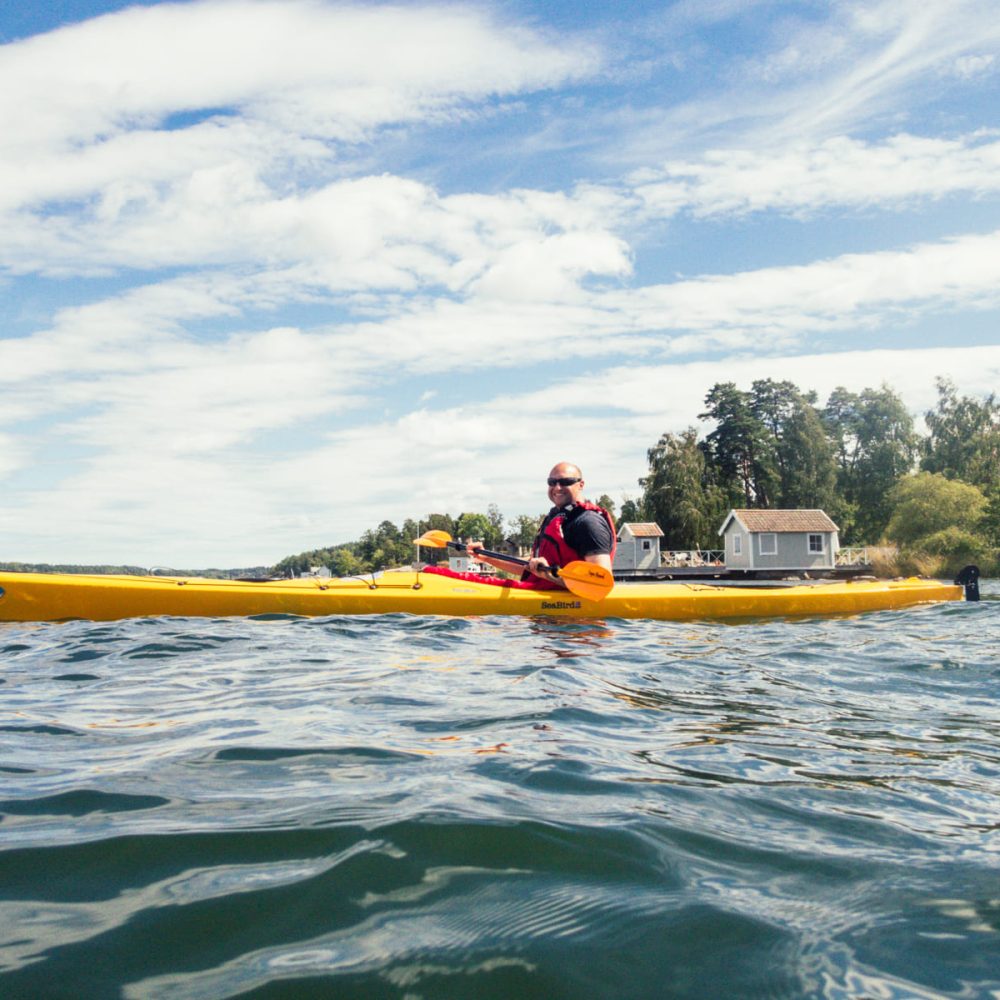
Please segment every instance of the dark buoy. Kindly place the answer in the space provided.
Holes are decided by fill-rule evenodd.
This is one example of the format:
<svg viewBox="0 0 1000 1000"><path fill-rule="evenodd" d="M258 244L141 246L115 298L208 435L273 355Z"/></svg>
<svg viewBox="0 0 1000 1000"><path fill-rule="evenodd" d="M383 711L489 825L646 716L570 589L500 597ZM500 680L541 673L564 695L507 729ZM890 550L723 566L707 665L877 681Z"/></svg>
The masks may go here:
<svg viewBox="0 0 1000 1000"><path fill-rule="evenodd" d="M954 583L965 588L965 597L966 601L980 601L979 581L980 571L978 566L970 564L964 567L955 578Z"/></svg>

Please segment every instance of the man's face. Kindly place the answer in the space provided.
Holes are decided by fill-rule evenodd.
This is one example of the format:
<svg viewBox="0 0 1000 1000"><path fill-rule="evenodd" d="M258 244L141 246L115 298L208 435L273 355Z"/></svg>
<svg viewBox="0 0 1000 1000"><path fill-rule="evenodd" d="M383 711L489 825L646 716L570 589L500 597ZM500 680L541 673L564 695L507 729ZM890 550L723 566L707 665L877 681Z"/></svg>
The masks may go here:
<svg viewBox="0 0 1000 1000"><path fill-rule="evenodd" d="M548 497L555 507L562 507L575 502L583 495L584 484L580 470L576 466L566 463L560 463L551 470L548 476ZM568 480L574 480L571 484ZM554 482L560 480L564 482Z"/></svg>

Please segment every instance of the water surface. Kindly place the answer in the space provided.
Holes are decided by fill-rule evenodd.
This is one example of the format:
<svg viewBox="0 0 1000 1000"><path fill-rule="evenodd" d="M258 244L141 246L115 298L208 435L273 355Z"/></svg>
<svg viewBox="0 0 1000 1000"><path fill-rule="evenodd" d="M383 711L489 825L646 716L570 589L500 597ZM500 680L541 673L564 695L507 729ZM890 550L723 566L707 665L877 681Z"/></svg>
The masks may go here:
<svg viewBox="0 0 1000 1000"><path fill-rule="evenodd" d="M0 998L567 997L997 997L1000 988L1000 584L988 580L980 605L950 604L848 618L742 624L373 617L206 620L171 618L105 623L0 625Z"/></svg>

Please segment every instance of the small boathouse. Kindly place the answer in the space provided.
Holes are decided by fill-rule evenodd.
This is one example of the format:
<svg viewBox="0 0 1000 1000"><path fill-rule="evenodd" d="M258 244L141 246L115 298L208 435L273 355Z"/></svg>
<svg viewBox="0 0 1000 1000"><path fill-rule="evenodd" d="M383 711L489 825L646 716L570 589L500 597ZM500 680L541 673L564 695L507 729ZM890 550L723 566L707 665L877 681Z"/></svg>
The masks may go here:
<svg viewBox="0 0 1000 1000"><path fill-rule="evenodd" d="M618 535L618 544L614 562L614 571L652 570L657 569L661 563L660 541L664 533L657 523L647 522L629 522L621 525Z"/></svg>

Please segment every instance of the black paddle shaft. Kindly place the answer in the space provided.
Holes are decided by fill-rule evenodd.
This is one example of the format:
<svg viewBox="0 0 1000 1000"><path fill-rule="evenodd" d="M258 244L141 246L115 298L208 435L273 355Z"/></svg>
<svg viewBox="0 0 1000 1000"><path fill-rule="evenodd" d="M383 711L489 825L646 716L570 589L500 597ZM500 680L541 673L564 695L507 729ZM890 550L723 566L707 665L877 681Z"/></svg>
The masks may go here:
<svg viewBox="0 0 1000 1000"><path fill-rule="evenodd" d="M527 566L528 560L485 549L478 549L476 551L487 557L504 560L518 565ZM466 544L454 541L447 542L448 547L463 551L467 550ZM559 576L558 567L548 567L554 576Z"/></svg>

